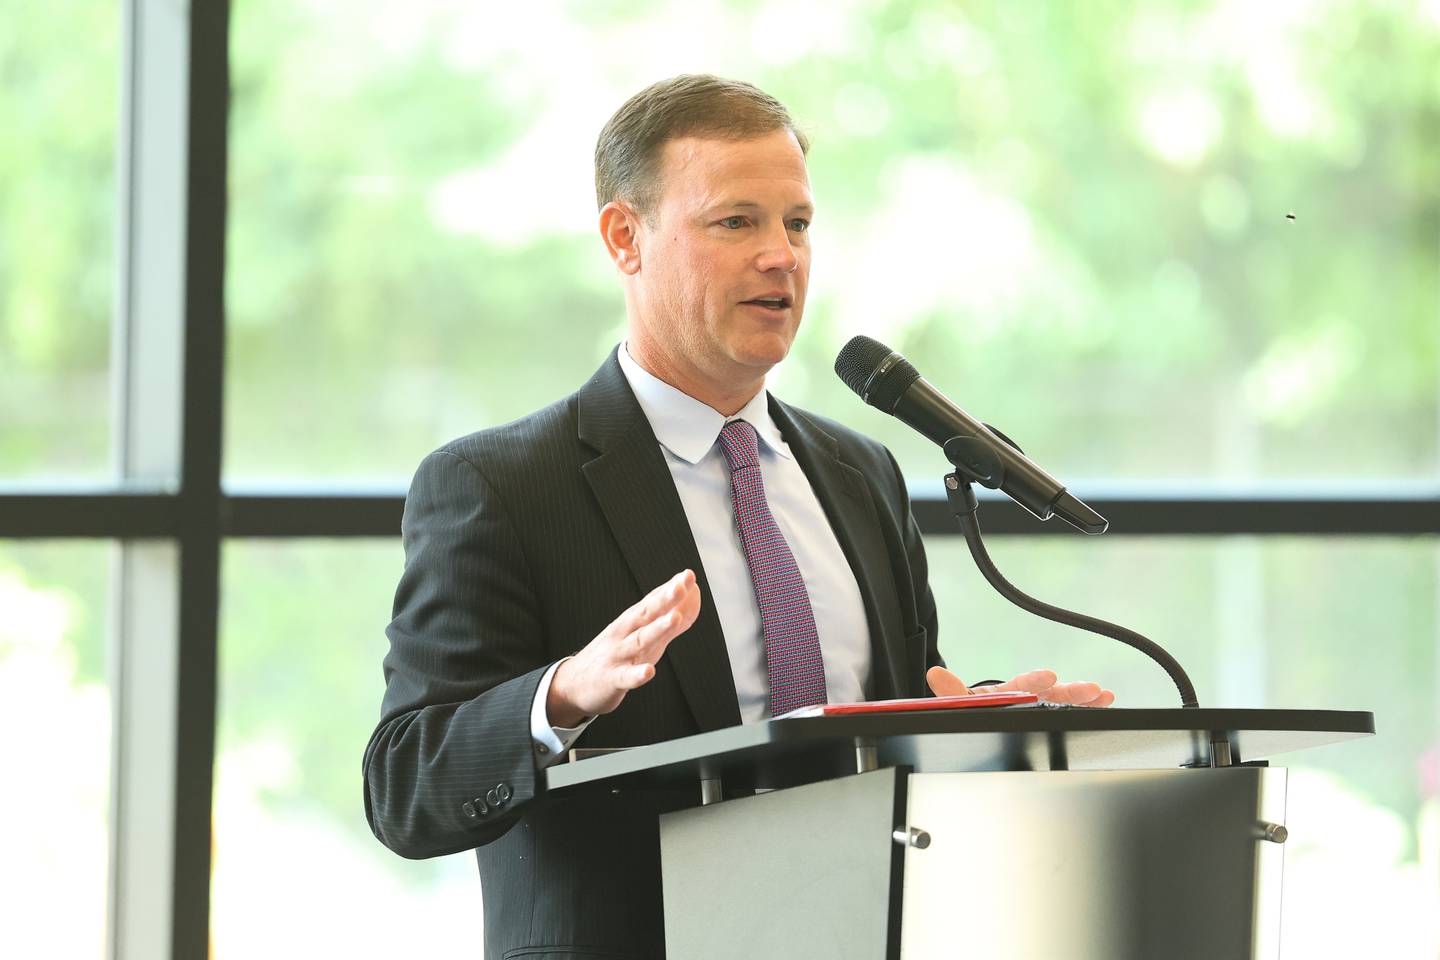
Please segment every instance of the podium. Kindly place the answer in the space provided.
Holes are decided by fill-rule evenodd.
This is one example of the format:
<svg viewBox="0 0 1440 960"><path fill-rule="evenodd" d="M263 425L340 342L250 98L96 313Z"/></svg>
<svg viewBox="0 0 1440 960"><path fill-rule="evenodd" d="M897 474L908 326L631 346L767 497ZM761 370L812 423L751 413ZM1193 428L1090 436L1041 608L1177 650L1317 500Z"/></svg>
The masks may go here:
<svg viewBox="0 0 1440 960"><path fill-rule="evenodd" d="M660 817L666 949L671 960L836 958L918 960L959 957L1136 960L1278 958L1285 819L1285 770L1268 762L1277 755L1374 734L1370 712L1225 709L1091 709L1043 706L778 719L573 760L544 771L550 793L664 791L693 801Z"/></svg>

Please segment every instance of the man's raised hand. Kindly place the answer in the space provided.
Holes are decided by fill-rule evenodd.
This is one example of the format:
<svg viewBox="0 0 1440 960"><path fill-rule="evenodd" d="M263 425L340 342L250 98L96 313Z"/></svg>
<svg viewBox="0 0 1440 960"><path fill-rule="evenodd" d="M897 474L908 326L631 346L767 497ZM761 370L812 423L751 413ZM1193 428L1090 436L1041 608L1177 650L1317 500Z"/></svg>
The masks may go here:
<svg viewBox="0 0 1440 960"><path fill-rule="evenodd" d="M626 693L648 682L655 675L655 665L673 639L693 624L699 612L701 595L694 573L686 569L655 589L622 614L574 656L562 662L554 674L545 706L550 724L561 727L574 727L590 716L609 713L618 707Z"/></svg>
<svg viewBox="0 0 1440 960"><path fill-rule="evenodd" d="M1054 671L1045 669L1028 672L1004 683L971 688L946 668L937 666L929 669L926 678L931 690L938 696L963 696L977 693L1021 691L1035 693L1043 700L1054 703L1101 707L1110 706L1115 700L1114 693L1093 682L1070 682L1060 683Z"/></svg>

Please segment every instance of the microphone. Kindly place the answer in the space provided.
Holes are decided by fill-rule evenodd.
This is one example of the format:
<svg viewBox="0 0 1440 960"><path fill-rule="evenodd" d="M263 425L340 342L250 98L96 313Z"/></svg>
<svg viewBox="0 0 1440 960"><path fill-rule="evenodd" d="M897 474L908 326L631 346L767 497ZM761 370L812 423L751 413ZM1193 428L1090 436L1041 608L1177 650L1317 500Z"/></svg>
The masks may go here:
<svg viewBox="0 0 1440 960"><path fill-rule="evenodd" d="M906 358L870 337L854 336L841 350L834 364L838 377L866 403L901 420L942 447L948 459L975 482L992 489L1000 489L1042 522L1055 515L1089 535L1103 534L1109 523L1030 459L1009 438L966 413L920 375Z"/></svg>
<svg viewBox="0 0 1440 960"><path fill-rule="evenodd" d="M1048 604L1020 591L999 572L984 547L975 513L977 504L970 482L1001 490L1042 521L1055 514L1087 534L1100 534L1106 530L1108 521L1065 490L1060 483L1026 457L1012 440L968 415L925 380L903 356L869 337L856 336L840 352L835 363L836 374L866 403L896 417L942 446L958 475L946 476L947 495L977 566L996 591L1021 608L1046 619L1116 639L1146 654L1164 669L1175 684L1185 709L1199 706L1195 688L1180 663L1160 645L1123 626ZM1212 765L1229 765L1229 760L1214 759ZM1217 746L1214 757L1222 756Z"/></svg>

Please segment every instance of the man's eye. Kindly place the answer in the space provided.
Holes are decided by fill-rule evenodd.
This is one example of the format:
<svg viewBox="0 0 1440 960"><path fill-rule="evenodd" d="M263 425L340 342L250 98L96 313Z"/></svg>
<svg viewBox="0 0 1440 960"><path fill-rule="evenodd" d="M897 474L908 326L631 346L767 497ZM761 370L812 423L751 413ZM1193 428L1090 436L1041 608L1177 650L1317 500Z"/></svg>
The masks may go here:
<svg viewBox="0 0 1440 960"><path fill-rule="evenodd" d="M810 221L800 218L795 218L790 221L791 229L797 232L803 232L809 229Z"/></svg>
<svg viewBox="0 0 1440 960"><path fill-rule="evenodd" d="M730 229L739 229L744 223L744 218L739 216L731 216L721 220L720 223Z"/></svg>

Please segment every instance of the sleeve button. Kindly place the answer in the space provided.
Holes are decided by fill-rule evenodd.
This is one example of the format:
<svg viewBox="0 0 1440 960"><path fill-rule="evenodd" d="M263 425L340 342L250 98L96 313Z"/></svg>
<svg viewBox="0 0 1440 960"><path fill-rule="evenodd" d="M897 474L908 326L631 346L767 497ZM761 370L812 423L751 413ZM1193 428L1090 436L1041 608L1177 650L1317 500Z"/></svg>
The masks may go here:
<svg viewBox="0 0 1440 960"><path fill-rule="evenodd" d="M512 792L508 784L502 782L495 788L501 803L508 802L512 796Z"/></svg>
<svg viewBox="0 0 1440 960"><path fill-rule="evenodd" d="M485 800L492 806L499 806L501 802L496 788L492 788L485 794Z"/></svg>
<svg viewBox="0 0 1440 960"><path fill-rule="evenodd" d="M467 801L461 804L461 808L466 817L470 819L475 819L479 815L475 806L471 801Z"/></svg>

